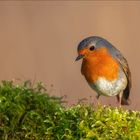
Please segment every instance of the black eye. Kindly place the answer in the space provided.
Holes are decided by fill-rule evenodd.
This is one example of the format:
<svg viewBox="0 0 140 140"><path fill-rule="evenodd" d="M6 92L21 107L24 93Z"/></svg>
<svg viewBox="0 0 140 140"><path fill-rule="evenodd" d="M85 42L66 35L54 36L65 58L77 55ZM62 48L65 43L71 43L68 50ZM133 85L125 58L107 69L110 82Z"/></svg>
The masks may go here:
<svg viewBox="0 0 140 140"><path fill-rule="evenodd" d="M91 50L89 51L92 51L96 48L93 46L92 45L89 49Z"/></svg>

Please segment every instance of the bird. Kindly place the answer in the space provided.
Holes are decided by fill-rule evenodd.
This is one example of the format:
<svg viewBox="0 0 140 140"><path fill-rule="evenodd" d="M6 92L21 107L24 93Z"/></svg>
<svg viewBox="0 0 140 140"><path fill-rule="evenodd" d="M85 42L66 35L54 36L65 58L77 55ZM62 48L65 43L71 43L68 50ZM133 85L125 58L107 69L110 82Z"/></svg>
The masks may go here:
<svg viewBox="0 0 140 140"><path fill-rule="evenodd" d="M132 82L131 81L131 74L130 69L128 63L126 59L119 50L108 41L105 39L101 37L97 36L91 36L82 40L78 45L77 49L78 55L75 61L81 60L82 58L81 72L84 77L91 88L96 91L97 95L96 98L99 99L100 95L107 96L116 96L117 100L120 105L129 105L130 103L130 99L129 99Z"/></svg>

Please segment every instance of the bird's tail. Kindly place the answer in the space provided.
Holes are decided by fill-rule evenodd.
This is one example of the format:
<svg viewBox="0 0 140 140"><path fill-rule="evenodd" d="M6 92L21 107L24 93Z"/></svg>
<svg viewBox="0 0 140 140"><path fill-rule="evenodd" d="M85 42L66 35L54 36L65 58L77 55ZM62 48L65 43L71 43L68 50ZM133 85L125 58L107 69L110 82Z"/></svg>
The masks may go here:
<svg viewBox="0 0 140 140"><path fill-rule="evenodd" d="M130 88L128 83L127 86L123 92L121 100L121 105L129 105L130 103L129 96L130 92Z"/></svg>

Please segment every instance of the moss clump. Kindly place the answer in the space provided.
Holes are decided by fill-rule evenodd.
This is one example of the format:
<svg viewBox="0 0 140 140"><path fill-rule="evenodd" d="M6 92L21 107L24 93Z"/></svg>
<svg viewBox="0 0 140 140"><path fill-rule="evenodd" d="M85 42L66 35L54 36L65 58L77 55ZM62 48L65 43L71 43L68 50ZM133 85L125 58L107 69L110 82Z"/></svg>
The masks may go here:
<svg viewBox="0 0 140 140"><path fill-rule="evenodd" d="M36 84L33 88L29 82L25 82L20 85L15 85L10 81L3 81L0 86L0 140L17 140L21 139L34 140L114 140L118 139L125 140L129 140L140 139L140 113L135 111L124 111L122 108L104 107L101 106L96 109L90 105L86 105L78 104L72 107L67 108L63 107L61 102L61 98L53 97L49 96L44 88L41 83Z"/></svg>

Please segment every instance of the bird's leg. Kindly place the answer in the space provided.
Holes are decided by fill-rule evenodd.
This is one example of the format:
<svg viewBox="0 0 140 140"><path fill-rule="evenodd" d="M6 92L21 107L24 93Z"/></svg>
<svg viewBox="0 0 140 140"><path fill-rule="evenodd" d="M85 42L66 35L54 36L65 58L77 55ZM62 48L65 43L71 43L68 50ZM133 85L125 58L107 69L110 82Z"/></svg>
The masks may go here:
<svg viewBox="0 0 140 140"><path fill-rule="evenodd" d="M100 104L99 99L100 95L101 94L97 94L96 96L98 107Z"/></svg>
<svg viewBox="0 0 140 140"><path fill-rule="evenodd" d="M116 96L119 103L120 108L121 107L122 95L124 94L121 92Z"/></svg>
<svg viewBox="0 0 140 140"><path fill-rule="evenodd" d="M99 99L100 95L101 94L97 94L96 96L97 100Z"/></svg>

